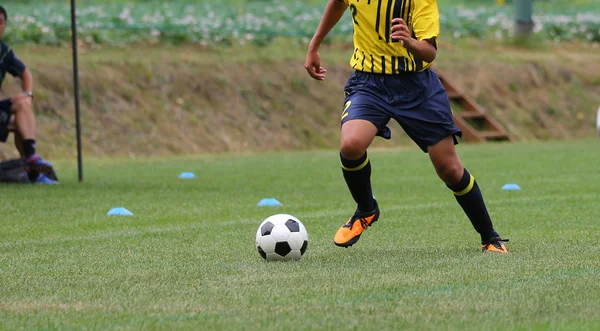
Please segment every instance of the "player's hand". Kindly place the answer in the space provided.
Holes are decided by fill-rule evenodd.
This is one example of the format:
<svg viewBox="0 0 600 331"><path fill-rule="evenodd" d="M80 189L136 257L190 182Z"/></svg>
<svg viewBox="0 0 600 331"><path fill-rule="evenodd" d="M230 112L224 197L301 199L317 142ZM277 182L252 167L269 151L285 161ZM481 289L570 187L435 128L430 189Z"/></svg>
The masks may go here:
<svg viewBox="0 0 600 331"><path fill-rule="evenodd" d="M18 103L23 101L31 103L32 100L31 96L30 96L23 94L18 94L18 95L11 97L11 102L14 103Z"/></svg>
<svg viewBox="0 0 600 331"><path fill-rule="evenodd" d="M395 18L392 20L391 35L391 39L395 41L399 40L405 48L410 48L415 39L412 38L410 31L405 21L401 18Z"/></svg>
<svg viewBox="0 0 600 331"><path fill-rule="evenodd" d="M309 50L306 59L304 66L308 73L311 77L317 80L321 80L321 81L325 79L325 73L328 71L320 65L320 56L318 52Z"/></svg>

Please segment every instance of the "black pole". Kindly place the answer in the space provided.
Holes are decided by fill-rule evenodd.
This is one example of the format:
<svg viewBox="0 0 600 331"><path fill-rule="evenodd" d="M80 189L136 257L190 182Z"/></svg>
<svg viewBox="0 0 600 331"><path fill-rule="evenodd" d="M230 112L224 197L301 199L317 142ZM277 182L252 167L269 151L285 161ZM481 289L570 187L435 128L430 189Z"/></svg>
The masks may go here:
<svg viewBox="0 0 600 331"><path fill-rule="evenodd" d="M71 0L71 13L72 35L73 66L74 80L75 109L76 127L77 148L78 170L78 177L80 182L84 181L83 180L83 172L81 138L80 108L79 95L79 80L78 67L77 44L76 8L75 0Z"/></svg>

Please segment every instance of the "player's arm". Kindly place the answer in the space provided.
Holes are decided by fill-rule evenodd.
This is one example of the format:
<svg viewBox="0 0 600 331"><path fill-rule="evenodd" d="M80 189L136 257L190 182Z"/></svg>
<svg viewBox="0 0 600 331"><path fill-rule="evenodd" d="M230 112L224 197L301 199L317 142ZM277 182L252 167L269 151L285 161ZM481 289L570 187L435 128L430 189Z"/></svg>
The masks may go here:
<svg viewBox="0 0 600 331"><path fill-rule="evenodd" d="M429 63L433 61L437 54L436 41L435 36L431 38L423 40L418 40L413 38L407 25L403 19L399 18L392 19L392 30L391 39L394 40L399 40L406 49L417 58Z"/></svg>
<svg viewBox="0 0 600 331"><path fill-rule="evenodd" d="M311 41L309 47L309 51L318 51L319 48L322 42L327 35L339 21L343 15L348 6L343 0L330 0L328 3L320 22L320 23Z"/></svg>
<svg viewBox="0 0 600 331"><path fill-rule="evenodd" d="M30 71L26 68L23 72L20 77L22 90L25 93L32 93L33 91L33 77Z"/></svg>
<svg viewBox="0 0 600 331"><path fill-rule="evenodd" d="M12 76L20 78L21 82L22 93L12 98L12 101L15 102L21 99L26 98L32 98L33 84L33 78L31 73L21 61L17 58L11 49L5 60L8 64L8 71Z"/></svg>
<svg viewBox="0 0 600 331"><path fill-rule="evenodd" d="M320 66L320 56L318 52L320 46L327 35L340 20L348 6L346 2L342 0L329 0L329 1L316 31L309 45L308 52L304 67L312 78L319 80L323 80L325 77L326 69Z"/></svg>

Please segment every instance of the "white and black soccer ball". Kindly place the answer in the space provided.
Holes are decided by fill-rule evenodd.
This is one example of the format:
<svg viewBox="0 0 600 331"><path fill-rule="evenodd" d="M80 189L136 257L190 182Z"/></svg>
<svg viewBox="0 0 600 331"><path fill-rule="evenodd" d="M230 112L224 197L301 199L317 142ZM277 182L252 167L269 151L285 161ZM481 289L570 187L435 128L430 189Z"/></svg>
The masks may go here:
<svg viewBox="0 0 600 331"><path fill-rule="evenodd" d="M308 246L308 235L305 227L300 220L293 216L288 214L276 214L265 219L260 225L256 233L256 248L261 257L268 261L281 260L299 260L304 254Z"/></svg>

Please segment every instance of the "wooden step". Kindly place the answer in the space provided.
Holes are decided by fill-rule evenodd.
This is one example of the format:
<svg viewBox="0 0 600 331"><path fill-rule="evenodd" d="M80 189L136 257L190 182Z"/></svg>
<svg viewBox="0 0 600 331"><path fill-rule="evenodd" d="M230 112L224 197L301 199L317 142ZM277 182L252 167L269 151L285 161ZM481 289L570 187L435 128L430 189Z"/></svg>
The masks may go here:
<svg viewBox="0 0 600 331"><path fill-rule="evenodd" d="M463 112L453 114L456 125L462 130L465 141L470 141L479 142L492 140L493 141L500 141L502 140L511 141L510 137L505 131L500 124L495 121L489 113L485 113L476 103L465 95L457 88L442 74L438 71L438 76L446 91L449 100L459 105ZM482 129L484 131L478 131Z"/></svg>
<svg viewBox="0 0 600 331"><path fill-rule="evenodd" d="M481 112L475 111L463 111L463 112L455 114L457 116L459 116L465 119L481 119L485 118L485 114Z"/></svg>
<svg viewBox="0 0 600 331"><path fill-rule="evenodd" d="M477 133L479 135L487 140L509 140L508 136L504 133L496 131L481 131Z"/></svg>
<svg viewBox="0 0 600 331"><path fill-rule="evenodd" d="M460 92L454 91L447 91L447 95L449 100L455 100L462 99L463 97L463 96Z"/></svg>

